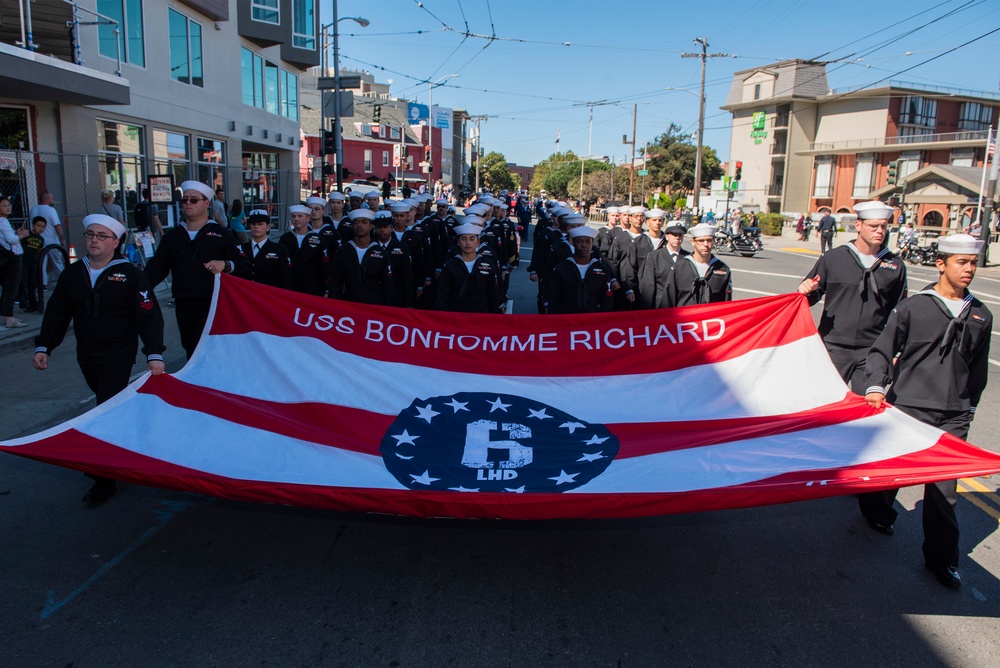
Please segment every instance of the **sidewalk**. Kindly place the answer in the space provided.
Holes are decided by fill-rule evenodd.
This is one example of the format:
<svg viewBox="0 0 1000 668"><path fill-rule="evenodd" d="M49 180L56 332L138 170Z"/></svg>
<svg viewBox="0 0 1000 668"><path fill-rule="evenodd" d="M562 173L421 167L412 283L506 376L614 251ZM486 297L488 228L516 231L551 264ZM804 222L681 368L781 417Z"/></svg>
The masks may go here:
<svg viewBox="0 0 1000 668"><path fill-rule="evenodd" d="M10 329L0 325L0 353L21 349L34 348L34 340L40 330L43 316L39 314L20 312L19 308L14 306L14 317L26 323L27 327ZM165 282L156 287L155 293L163 309L170 298L170 291ZM46 301L51 297L52 288L46 291ZM67 335L72 337L72 327Z"/></svg>

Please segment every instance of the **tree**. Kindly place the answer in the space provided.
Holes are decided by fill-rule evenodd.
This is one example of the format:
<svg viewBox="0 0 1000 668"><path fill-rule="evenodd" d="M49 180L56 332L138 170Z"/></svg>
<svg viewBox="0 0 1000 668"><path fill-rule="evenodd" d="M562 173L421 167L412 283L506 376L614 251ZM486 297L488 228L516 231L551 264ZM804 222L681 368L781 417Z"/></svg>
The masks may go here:
<svg viewBox="0 0 1000 668"><path fill-rule="evenodd" d="M576 164L578 174L579 166L579 157L574 154L571 150L564 153L558 152L552 154L547 158L535 165L533 177L529 187L529 193L533 196L538 196L541 190L549 191L545 183L547 178L554 169L568 163L572 163Z"/></svg>
<svg viewBox="0 0 1000 668"><path fill-rule="evenodd" d="M647 163L650 174L649 178L654 187L660 187L672 191L680 190L694 191L694 177L697 149L688 135L682 134L680 126L671 123L667 131L656 138L648 147L648 152L651 156ZM712 180L720 178L724 174L715 150L708 146L703 146L702 157L702 172L701 187L709 187Z"/></svg>
<svg viewBox="0 0 1000 668"><path fill-rule="evenodd" d="M601 197L605 203L613 199L612 192L612 174L610 169L594 171L585 175L583 191L583 199L591 203L596 203Z"/></svg>
<svg viewBox="0 0 1000 668"><path fill-rule="evenodd" d="M512 190L516 188L516 183L508 167L505 155L493 151L483 155L480 165L480 187L485 187L492 192L498 192L505 189ZM470 167L469 178L470 183L476 183L476 162Z"/></svg>

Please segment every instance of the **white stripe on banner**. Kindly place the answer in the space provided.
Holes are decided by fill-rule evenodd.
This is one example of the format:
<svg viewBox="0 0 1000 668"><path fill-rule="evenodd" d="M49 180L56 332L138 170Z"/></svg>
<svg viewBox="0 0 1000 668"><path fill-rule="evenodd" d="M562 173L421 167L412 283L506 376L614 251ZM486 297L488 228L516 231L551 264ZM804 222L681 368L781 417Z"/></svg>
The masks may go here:
<svg viewBox="0 0 1000 668"><path fill-rule="evenodd" d="M227 478L293 484L382 489L404 489L385 468L381 458L308 442L235 424L219 418L171 406L150 395L137 395L128 403L107 412L102 419L76 426L81 432L111 444L163 461ZM782 435L719 444L614 461L604 473L572 493L600 493L677 492L724 487L748 483L796 471L827 469L880 461L932 447L942 432L907 418L893 408L884 413L850 423Z"/></svg>
<svg viewBox="0 0 1000 668"><path fill-rule="evenodd" d="M567 493L660 492L682 492L744 484L791 472L838 468L881 461L923 450L933 446L944 432L907 417L894 407L880 414L846 423L814 429L619 460L613 461L605 472L590 482Z"/></svg>
<svg viewBox="0 0 1000 668"><path fill-rule="evenodd" d="M338 351L315 339L305 337L285 338L255 332L238 335L215 335L204 338L199 345L199 354L212 363L190 364L175 376L191 384L269 401L287 403L314 402L345 406L395 417L415 400L464 392L485 392L519 396L542 402L573 415L586 416L590 422L629 423L736 418L800 412L842 400L847 392L818 334L780 347L758 349L731 360L661 373L623 376L587 376L562 378L498 377L433 369L412 365L384 362Z"/></svg>

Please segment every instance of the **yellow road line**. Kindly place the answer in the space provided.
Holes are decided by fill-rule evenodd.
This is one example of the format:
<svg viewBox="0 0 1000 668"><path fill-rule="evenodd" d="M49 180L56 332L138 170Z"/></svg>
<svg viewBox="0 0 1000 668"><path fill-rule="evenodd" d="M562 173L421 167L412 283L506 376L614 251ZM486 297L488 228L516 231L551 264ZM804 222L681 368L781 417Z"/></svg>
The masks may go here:
<svg viewBox="0 0 1000 668"><path fill-rule="evenodd" d="M982 494L987 498L1000 507L1000 496L988 487L984 485L980 482L974 479L962 479L962 482L967 486Z"/></svg>
<svg viewBox="0 0 1000 668"><path fill-rule="evenodd" d="M1000 511L998 511L977 497L973 491L965 488L960 482L957 487L959 491L964 497L967 500L1000 523ZM962 482L966 482L968 481L963 479Z"/></svg>
<svg viewBox="0 0 1000 668"><path fill-rule="evenodd" d="M782 251L817 256L821 255L821 252L816 250L806 248L790 247L782 247L777 250Z"/></svg>

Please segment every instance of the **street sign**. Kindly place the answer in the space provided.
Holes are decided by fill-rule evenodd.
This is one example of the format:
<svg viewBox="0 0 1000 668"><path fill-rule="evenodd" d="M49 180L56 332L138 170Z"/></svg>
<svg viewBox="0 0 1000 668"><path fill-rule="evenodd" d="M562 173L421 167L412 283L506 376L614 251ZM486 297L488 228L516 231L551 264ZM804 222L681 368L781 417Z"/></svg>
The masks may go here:
<svg viewBox="0 0 1000 668"><path fill-rule="evenodd" d="M649 172L649 171L645 169L642 169L637 171L637 175L640 176L648 176Z"/></svg>
<svg viewBox="0 0 1000 668"><path fill-rule="evenodd" d="M401 163L401 145L395 144L393 147L392 167L400 167Z"/></svg>
<svg viewBox="0 0 1000 668"><path fill-rule="evenodd" d="M173 176L169 175L157 175L149 177L150 202L167 203L172 202L174 190L173 187Z"/></svg>
<svg viewBox="0 0 1000 668"><path fill-rule="evenodd" d="M340 90L351 89L361 89L361 79L360 75L342 75L340 78ZM335 77L319 77L317 83L318 90L335 90Z"/></svg>
<svg viewBox="0 0 1000 668"><path fill-rule="evenodd" d="M341 118L349 118L354 116L354 94L350 91L342 90L339 92L340 102L340 112L339 114ZM329 118L335 118L337 115L337 111L334 105L335 95L333 92L323 92L323 107L324 115Z"/></svg>

